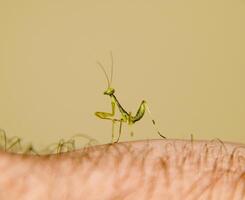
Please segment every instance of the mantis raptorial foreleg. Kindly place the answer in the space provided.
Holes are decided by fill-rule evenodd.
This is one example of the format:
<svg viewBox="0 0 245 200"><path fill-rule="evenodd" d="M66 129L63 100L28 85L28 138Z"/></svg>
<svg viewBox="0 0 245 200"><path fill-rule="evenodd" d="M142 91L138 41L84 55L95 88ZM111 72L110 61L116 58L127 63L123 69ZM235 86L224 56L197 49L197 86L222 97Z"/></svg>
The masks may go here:
<svg viewBox="0 0 245 200"><path fill-rule="evenodd" d="M122 121L121 120L113 118L111 117L114 117L115 113L115 102L112 101L111 104L112 109L112 113L104 112L96 112L95 115L100 118L102 119L111 120L112 122L112 143L114 139L114 132L115 122L120 122ZM120 124L119 134L120 134L121 128L121 122Z"/></svg>
<svg viewBox="0 0 245 200"><path fill-rule="evenodd" d="M111 102L112 109L112 113L104 112L95 112L95 115L100 118L103 119L113 120L109 117L113 117L115 114L115 103L113 102Z"/></svg>

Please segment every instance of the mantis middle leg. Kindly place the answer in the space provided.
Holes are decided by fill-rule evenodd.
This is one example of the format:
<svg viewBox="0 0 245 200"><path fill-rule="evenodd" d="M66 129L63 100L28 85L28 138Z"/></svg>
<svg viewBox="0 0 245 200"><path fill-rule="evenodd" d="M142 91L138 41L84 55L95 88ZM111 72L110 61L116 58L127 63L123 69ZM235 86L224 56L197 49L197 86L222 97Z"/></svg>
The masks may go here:
<svg viewBox="0 0 245 200"><path fill-rule="evenodd" d="M119 135L117 139L116 143L118 143L120 138L122 129L122 125L123 119L121 119L120 122L119 131Z"/></svg>

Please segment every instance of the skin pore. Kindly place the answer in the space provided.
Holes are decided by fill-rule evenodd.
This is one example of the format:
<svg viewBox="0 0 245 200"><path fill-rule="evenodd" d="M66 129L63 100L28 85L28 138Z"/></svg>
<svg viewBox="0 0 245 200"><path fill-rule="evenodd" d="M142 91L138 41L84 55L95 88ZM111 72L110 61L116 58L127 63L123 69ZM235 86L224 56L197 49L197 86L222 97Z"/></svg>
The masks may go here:
<svg viewBox="0 0 245 200"><path fill-rule="evenodd" d="M221 200L231 199L238 200L245 199L245 145L229 143L224 143L219 140L205 141L161 140L143 140L145 141L127 142L92 146L71 152L63 153L56 155L24 155L11 153L0 151L0 199L3 200L29 200L56 199L63 200L67 199L72 200L78 200L82 199L91 200L160 200L164 199L171 200L179 199L186 200L208 199Z"/></svg>

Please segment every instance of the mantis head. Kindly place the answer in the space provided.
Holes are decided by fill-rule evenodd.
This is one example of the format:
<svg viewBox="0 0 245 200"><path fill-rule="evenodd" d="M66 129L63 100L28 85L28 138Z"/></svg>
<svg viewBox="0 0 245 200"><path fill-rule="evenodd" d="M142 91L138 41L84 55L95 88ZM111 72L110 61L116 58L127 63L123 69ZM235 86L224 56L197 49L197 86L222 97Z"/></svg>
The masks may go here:
<svg viewBox="0 0 245 200"><path fill-rule="evenodd" d="M115 91L116 90L111 87L113 75L113 62L112 51L111 54L111 72L110 81L109 78L104 67L103 66L98 60L97 63L101 68L104 73L105 77L106 77L108 86L106 90L105 90L103 94L105 95L109 95L110 96L114 94Z"/></svg>
<svg viewBox="0 0 245 200"><path fill-rule="evenodd" d="M110 96L114 94L115 91L116 90L110 87L108 89L104 91L104 95L109 95Z"/></svg>

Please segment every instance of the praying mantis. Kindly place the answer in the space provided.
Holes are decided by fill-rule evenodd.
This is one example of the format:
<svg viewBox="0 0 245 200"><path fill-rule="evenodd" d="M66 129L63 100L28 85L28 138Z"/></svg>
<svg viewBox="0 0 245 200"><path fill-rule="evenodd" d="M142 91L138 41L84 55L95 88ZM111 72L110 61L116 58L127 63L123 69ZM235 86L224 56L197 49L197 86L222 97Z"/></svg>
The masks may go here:
<svg viewBox="0 0 245 200"><path fill-rule="evenodd" d="M114 126L116 122L120 122L119 130L119 134L117 139L115 143L118 143L121 135L122 127L122 123L126 123L129 125L135 124L138 121L142 119L146 111L148 112L151 118L152 123L155 128L157 132L162 138L166 139L166 137L162 135L156 126L155 121L152 117L150 110L146 101L144 99L141 103L135 115L133 116L131 112L127 112L122 106L118 100L115 95L115 89L111 87L112 83L113 73L113 59L112 52L110 52L111 62L111 69L110 80L103 65L98 61L97 62L97 63L103 71L107 81L107 88L104 92L103 94L109 96L111 100L112 113L104 112L95 112L95 115L101 119L110 120L112 121L112 144L114 140ZM117 107L120 113L120 119L118 119L114 118L115 112L115 108Z"/></svg>

